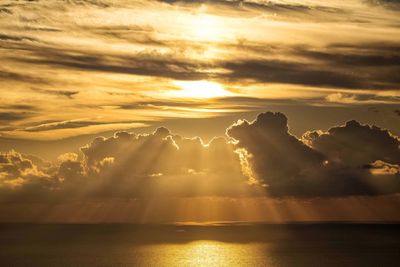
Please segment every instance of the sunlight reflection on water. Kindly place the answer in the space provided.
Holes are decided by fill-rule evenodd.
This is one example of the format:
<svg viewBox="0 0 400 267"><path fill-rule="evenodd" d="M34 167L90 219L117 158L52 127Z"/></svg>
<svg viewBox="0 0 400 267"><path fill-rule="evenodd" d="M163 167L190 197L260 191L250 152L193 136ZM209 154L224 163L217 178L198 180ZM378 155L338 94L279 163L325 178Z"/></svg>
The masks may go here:
<svg viewBox="0 0 400 267"><path fill-rule="evenodd" d="M147 246L145 250L151 251L151 254L154 255L152 265L157 266L241 266L276 266L265 254L265 243L264 245L253 243L248 244L226 243L217 241L205 240L200 240L184 244L163 244Z"/></svg>

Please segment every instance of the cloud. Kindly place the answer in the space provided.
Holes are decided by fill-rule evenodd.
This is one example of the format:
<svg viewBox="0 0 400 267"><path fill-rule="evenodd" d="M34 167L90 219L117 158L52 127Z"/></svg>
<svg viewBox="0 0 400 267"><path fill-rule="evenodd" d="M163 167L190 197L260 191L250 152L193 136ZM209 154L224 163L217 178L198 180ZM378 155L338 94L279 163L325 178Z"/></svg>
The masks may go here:
<svg viewBox="0 0 400 267"><path fill-rule="evenodd" d="M395 41L369 42L358 42L354 44L328 42L325 46L317 45L294 44L266 42L243 41L232 40L216 45L231 55L226 58L215 58L208 60L200 60L193 56L202 51L207 51L208 42L191 42L187 40L166 40L158 37L157 32L152 26L134 25L129 27L122 25L114 26L85 26L84 29L107 42L112 42L109 37L130 43L136 43L146 48L135 53L124 54L107 51L99 52L83 50L78 48L60 47L49 44L43 45L26 43L20 44L20 48L26 56L22 57L13 55L10 59L19 63L84 71L92 71L119 74L126 74L182 80L192 80L213 79L231 82L243 82L251 80L263 83L293 84L302 86L378 90L398 89L399 80L398 75L400 64L399 44ZM246 51L247 56L241 57L242 51Z"/></svg>
<svg viewBox="0 0 400 267"><path fill-rule="evenodd" d="M379 160L378 160L365 167L368 168L369 168L371 173L375 175L396 175L400 174L400 166L396 164L392 164Z"/></svg>
<svg viewBox="0 0 400 267"><path fill-rule="evenodd" d="M170 78L180 80L196 80L208 78L211 75L201 69L213 66L208 63L194 62L187 60L178 58L172 54L167 55L163 55L156 53L141 53L133 55L109 55L85 52L81 51L68 51L68 49L62 50L48 47L43 51L42 49L32 48L32 54L36 57L33 57L15 59L21 62L41 65L56 66L72 69L76 69L88 71L96 71L109 73L130 74L146 76Z"/></svg>
<svg viewBox="0 0 400 267"><path fill-rule="evenodd" d="M3 200L9 202L32 198L44 201L66 201L79 198L150 198L168 196L172 197L219 196L235 196L254 195L254 188L249 187L247 183L247 177L242 174L240 163L233 144L229 143L223 138L214 138L208 145L204 144L200 138L187 138L172 134L167 128L161 127L152 133L138 135L125 132L119 132L109 138L98 137L81 149L82 154L68 153L61 155L56 162L49 164L44 164L36 160L36 164L26 156L18 153L19 160L29 163L29 169L36 170L49 183L34 187L28 185L38 178L21 176L22 171L13 171L9 169L4 169L4 176L8 176L7 181L18 182L18 190L6 188Z"/></svg>
<svg viewBox="0 0 400 267"><path fill-rule="evenodd" d="M275 19L288 20L307 20L323 22L326 21L335 21L341 18L338 14L345 15L349 15L352 13L350 10L333 6L314 3L301 4L297 2L293 2L287 1L288 2L276 1L257 1L235 0L231 1L227 0L220 0L216 1L202 0L195 1L187 0L158 0L162 2L177 6L194 6L207 5L207 7L216 8L218 9L219 13L224 9L231 9L235 11L257 15L261 13L265 15L273 15Z"/></svg>
<svg viewBox="0 0 400 267"><path fill-rule="evenodd" d="M61 155L55 162L46 162L34 156L23 155L15 151L3 152L0 156L0 189L2 193L1 200L10 202L34 199L38 201L67 201L80 199L141 198L217 196L242 197L249 196L290 197L312 198L321 197L392 194L400 191L399 167L400 163L399 139L383 129L374 126L362 125L355 121L351 121L342 126L336 126L326 131L313 131L305 133L302 139L297 138L289 132L288 121L284 114L268 112L259 114L252 123L242 119L225 130L229 140L222 137L212 139L210 143L205 145L199 137L189 138L175 135L167 128L161 127L149 134L139 134L120 132L109 138L99 137L81 148L80 154L68 153Z"/></svg>
<svg viewBox="0 0 400 267"><path fill-rule="evenodd" d="M110 191L106 188L99 187L98 193L107 194L114 193L140 195L144 197L155 194L164 195L192 196L211 195L241 195L247 179L242 175L238 158L231 145L221 138L214 139L208 145L204 145L200 138L186 138L171 134L168 129L161 127L151 134L137 135L121 132L110 138L97 138L89 145L82 148L87 168L90 173L103 175L103 182L115 189ZM103 171L105 162L107 171ZM224 157L224 161L220 161L221 157Z"/></svg>
<svg viewBox="0 0 400 267"><path fill-rule="evenodd" d="M138 101L131 103L127 103L119 105L117 106L121 109L130 109L151 108L157 109L170 108L178 108L182 107L189 108L203 108L208 105L204 105L204 103L201 103L194 101L187 100L183 101L160 100L158 101L152 100L154 101L149 100L151 101Z"/></svg>
<svg viewBox="0 0 400 267"><path fill-rule="evenodd" d="M6 80L10 80L16 82L23 82L40 84L44 84L47 82L42 78L33 76L26 74L22 74L15 72L3 70L0 70L0 82L4 82Z"/></svg>
<svg viewBox="0 0 400 267"><path fill-rule="evenodd" d="M305 143L295 137L288 132L287 119L282 113L275 113L268 112L259 115L254 122L240 121L228 128L227 134L238 142L237 146L244 149L249 153L248 160L257 178L264 185L267 194L275 196L302 196L311 197L349 195L364 195L399 192L398 177L394 176L383 182L394 186L372 186L372 184L380 184L380 180L365 170L364 165L380 159L390 163L400 161L399 141L386 131L376 127L364 126L354 121L347 123L345 127L334 127L324 136L317 132L310 132L305 135Z"/></svg>
<svg viewBox="0 0 400 267"><path fill-rule="evenodd" d="M111 6L112 5L108 2L110 1L94 0L68 0L67 3L71 5L86 6L94 6L102 8L107 8Z"/></svg>
<svg viewBox="0 0 400 267"><path fill-rule="evenodd" d="M361 166L378 160L382 160L394 164L400 162L400 140L395 136L391 135L389 131L380 128L375 126L363 125L353 119L345 124L346 125L333 127L326 132L316 131L306 133L303 138L312 148L328 156L329 160L351 166Z"/></svg>
<svg viewBox="0 0 400 267"><path fill-rule="evenodd" d="M238 44L241 48L258 54L262 59L256 59L248 58L217 63L229 72L221 77L236 81L243 79L249 79L265 83L273 83L294 84L306 86L356 89L373 89L377 90L388 89L397 89L399 82L398 76L394 74L399 72L400 65L399 64L400 60L399 47L398 43L363 43L355 45L349 45L336 43L320 48L301 45L295 46L282 45L281 47L260 47L256 44L248 43L244 42L243 44ZM285 55L287 59L283 60L265 56L266 53L270 55L278 54ZM357 71L353 70L357 67Z"/></svg>
<svg viewBox="0 0 400 267"><path fill-rule="evenodd" d="M47 186L51 186L51 178L49 174L39 168L26 156L12 150L12 151L0 153L0 192L2 192L2 198L6 197L10 194L16 193L18 194L22 192L28 194L33 191L39 190L44 190Z"/></svg>
<svg viewBox="0 0 400 267"><path fill-rule="evenodd" d="M12 12L9 8L5 7L0 7L0 14L3 13L4 14L11 15L12 13Z"/></svg>
<svg viewBox="0 0 400 267"><path fill-rule="evenodd" d="M173 41L169 42L164 40L160 40L160 39L156 37L156 33L154 28L148 25L135 25L125 26L121 25L113 26L98 26L92 25L86 28L87 31L101 38L108 37L110 42L115 41L119 42L122 41L126 41L130 43L141 44L145 45L158 46L165 46L172 45Z"/></svg>
<svg viewBox="0 0 400 267"><path fill-rule="evenodd" d="M15 121L22 120L26 118L30 117L35 113L29 112L0 112L0 121Z"/></svg>
<svg viewBox="0 0 400 267"><path fill-rule="evenodd" d="M85 178L85 168L82 161L78 160L78 155L75 153L66 153L59 156L58 160L60 162L56 176L59 181L65 183L64 187L72 186L74 191L76 190L76 186L80 184Z"/></svg>
<svg viewBox="0 0 400 267"><path fill-rule="evenodd" d="M326 100L329 102L340 103L353 103L357 102L356 97L353 95L338 93L334 93L326 96Z"/></svg>
<svg viewBox="0 0 400 267"><path fill-rule="evenodd" d="M398 88L398 76L394 74L399 72L399 53L384 46L379 50L370 50L360 45L358 48L350 49L328 47L321 51L310 48L285 47L282 51L287 59L281 60L266 57L262 59L250 59L214 60L209 62L195 61L187 57L178 57L173 53L164 54L152 53L143 53L131 55L109 55L75 51L61 50L48 47L44 49L31 48L31 56L14 59L20 62L82 70L156 77L161 77L182 80L188 80L217 79L229 81L242 81L251 80L263 83L270 83L293 84L305 86L360 89L373 89L378 90ZM251 45L247 46L239 45L244 49L254 49ZM302 56L301 60L288 60L290 58ZM353 71L354 67L361 68L360 71Z"/></svg>
<svg viewBox="0 0 400 267"><path fill-rule="evenodd" d="M82 120L70 120L72 121L67 121L53 122L42 124L25 128L24 131L31 132L37 132L54 130L63 129L69 129L78 128L97 125L104 125L111 124L113 123L103 122L90 121Z"/></svg>
<svg viewBox="0 0 400 267"><path fill-rule="evenodd" d="M34 126L26 127L22 128L18 127L11 127L3 129L1 135L5 138L28 140L42 140L40 141L59 140L82 135L92 135L97 133L101 133L119 130L138 128L142 128L148 126L146 123L140 122L98 122L92 121L94 122L75 120L73 121L53 122L41 124Z"/></svg>
<svg viewBox="0 0 400 267"><path fill-rule="evenodd" d="M24 104L3 104L5 105L0 105L0 109L9 109L24 110L33 111L31 110L36 110L36 107L34 105Z"/></svg>
<svg viewBox="0 0 400 267"><path fill-rule="evenodd" d="M365 87L362 82L347 74L332 70L327 70L323 69L319 66L299 62L275 60L260 60L243 60L223 63L223 67L229 71L226 77L233 80L248 79L254 80L259 82L272 83L299 84L303 85L316 86L341 87L344 88L360 88Z"/></svg>
<svg viewBox="0 0 400 267"><path fill-rule="evenodd" d="M62 96L67 98L71 99L79 93L79 91L75 91L61 90L44 90L46 89L33 88L34 91L37 92L50 95Z"/></svg>
<svg viewBox="0 0 400 267"><path fill-rule="evenodd" d="M249 154L248 159L257 179L268 188L267 192L278 195L280 194L285 195L298 194L294 191L300 191L306 182L300 177L305 176L314 176L315 170L320 170L325 159L323 155L313 150L288 132L287 118L284 114L268 112L258 115L255 121L251 122L245 121L240 121L227 129L227 135L237 140L237 147L245 149Z"/></svg>
<svg viewBox="0 0 400 267"><path fill-rule="evenodd" d="M391 104L389 103L397 104L399 98L395 96L382 96L371 94L355 94L343 93L340 92L336 93L328 94L325 98L326 101L330 103L342 104L346 105L347 104L363 104L361 105L368 104Z"/></svg>
<svg viewBox="0 0 400 267"><path fill-rule="evenodd" d="M381 6L390 9L395 10L400 9L400 1L398 0L366 0L366 2L374 6Z"/></svg>
<svg viewBox="0 0 400 267"><path fill-rule="evenodd" d="M398 78L394 73L398 72L400 59L399 46L398 42L366 43L349 44L343 43L331 43L322 48L303 44L297 45L278 44L261 45L244 39L236 47L251 52L259 56L257 60L251 58L235 60L219 63L227 70L231 72L225 78L232 79L252 79L260 82L271 83L281 83L342 88L361 89L398 89ZM286 60L276 59L277 55L281 58L282 54Z"/></svg>
<svg viewBox="0 0 400 267"><path fill-rule="evenodd" d="M395 66L400 67L400 55L399 50L400 46L398 43L378 44L365 43L365 44L352 45L347 46L342 44L332 44L324 49L315 49L299 48L294 52L298 55L311 59L328 62L332 65L340 67L352 66L371 67L380 67L384 66L388 67Z"/></svg>
<svg viewBox="0 0 400 267"><path fill-rule="evenodd" d="M25 36L21 36L5 34L0 34L0 41L13 41L18 42L25 41L29 41L33 42L38 40L37 39L30 37Z"/></svg>

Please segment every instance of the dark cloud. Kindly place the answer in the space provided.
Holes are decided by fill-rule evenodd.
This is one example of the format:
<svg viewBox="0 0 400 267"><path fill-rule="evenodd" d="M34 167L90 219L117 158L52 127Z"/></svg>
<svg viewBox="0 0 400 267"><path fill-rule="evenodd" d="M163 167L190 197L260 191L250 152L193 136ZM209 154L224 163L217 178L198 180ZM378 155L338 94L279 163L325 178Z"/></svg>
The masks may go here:
<svg viewBox="0 0 400 267"><path fill-rule="evenodd" d="M362 81L356 79L355 75L329 70L325 70L315 65L305 63L285 61L275 60L244 60L240 61L236 61L223 63L223 67L231 72L225 76L230 80L252 79L259 82L270 83L276 83L297 84L313 86L323 86L349 88L362 88L366 86Z"/></svg>
<svg viewBox="0 0 400 267"><path fill-rule="evenodd" d="M0 34L0 41L13 41L17 42L26 41L37 41L37 39L31 37L25 36L14 35L4 34Z"/></svg>
<svg viewBox="0 0 400 267"><path fill-rule="evenodd" d="M0 105L0 109L11 109L22 110L26 110L30 111L37 110L37 107L33 105L23 104L9 104L7 105Z"/></svg>
<svg viewBox="0 0 400 267"><path fill-rule="evenodd" d="M320 132L316 131L306 133L303 137L310 146L328 156L329 160L351 166L361 166L377 160L382 160L386 162L395 164L400 163L400 142L398 138L390 134L390 132L375 126L363 125L353 120L348 122L343 126L334 127L325 132Z"/></svg>
<svg viewBox="0 0 400 267"><path fill-rule="evenodd" d="M308 196L306 197L349 195L364 195L399 192L400 188L399 177L395 174L388 176L383 180L367 171L364 166L379 159L394 164L400 164L399 140L392 136L386 131L376 127L362 126L354 121L350 122L344 127L335 127L330 130L331 138L338 141L328 142L330 146L317 145L319 134L315 132L306 134L307 143L312 147L306 145L288 132L287 119L282 113L268 113L260 114L254 122L241 121L229 128L226 133L239 142L237 146L246 150L250 155L248 159L258 179L265 184L267 194L275 196Z"/></svg>
<svg viewBox="0 0 400 267"><path fill-rule="evenodd" d="M36 92L38 92L51 95L63 96L68 98L72 98L79 93L79 91L75 91L61 90L50 90L35 88L31 88Z"/></svg>
<svg viewBox="0 0 400 267"><path fill-rule="evenodd" d="M156 32L154 28L148 25L137 25L123 26L119 25L117 26L91 26L86 28L87 31L93 34L98 35L102 37L108 37L112 42L112 38L119 42L124 41L131 43L142 44L152 46L166 46L171 45L168 41L160 40L156 38L155 34Z"/></svg>
<svg viewBox="0 0 400 267"><path fill-rule="evenodd" d="M400 55L399 51L400 45L396 43L373 44L369 43L356 45L334 44L330 45L323 49L306 46L286 47L268 47L264 48L256 44L244 42L238 45L243 50L247 50L252 51L264 57L263 59L244 59L218 63L229 72L225 77L230 80L250 79L266 83L283 83L316 86L359 89L398 89L399 79L397 74L400 70ZM265 58L265 53L272 54L283 54L290 58L297 58L297 61L289 60L278 60Z"/></svg>
<svg viewBox="0 0 400 267"><path fill-rule="evenodd" d="M116 73L140 75L158 77L164 77L182 80L192 80L205 79L213 75L201 70L213 66L210 64L191 62L184 59L178 59L172 55L146 54L138 54L133 56L125 55L115 55L93 54L76 51L66 51L49 48L39 50L32 48L32 53L40 58L16 58L16 60L35 64L39 64L50 65L89 71L98 71Z"/></svg>
<svg viewBox="0 0 400 267"><path fill-rule="evenodd" d="M46 83L44 79L42 78L29 75L25 74L22 74L15 72L3 70L0 70L0 82L3 80L9 80L17 82L22 82L33 83L42 84Z"/></svg>
<svg viewBox="0 0 400 267"><path fill-rule="evenodd" d="M2 13L10 15L14 13L11 11L12 10L6 7L0 7L0 15Z"/></svg>
<svg viewBox="0 0 400 267"><path fill-rule="evenodd" d="M17 121L25 119L30 117L34 114L30 112L0 112L0 121L9 121L7 122L13 121Z"/></svg>
<svg viewBox="0 0 400 267"><path fill-rule="evenodd" d="M287 118L283 113L267 113L259 114L254 122L240 121L227 129L227 135L238 141L237 146L246 150L250 155L249 160L257 178L263 182L268 188L268 192L277 195L291 195L301 193L303 185L308 182L304 180L300 177L314 175L315 170L320 170L324 160L325 160L323 155L313 150L288 132Z"/></svg>
<svg viewBox="0 0 400 267"><path fill-rule="evenodd" d="M330 48L323 50L298 49L294 52L298 55L311 59L322 61L338 67L358 66L367 67L391 67L393 66L400 67L400 44L392 44L392 47L388 45L387 46L381 45L381 47L369 47L367 43L364 45L359 45L350 49L337 49L333 44Z"/></svg>
<svg viewBox="0 0 400 267"><path fill-rule="evenodd" d="M399 44L395 43L346 45L342 44L333 44L323 48L318 48L307 46L283 46L254 44L243 41L238 44L224 45L228 47L260 54L259 59L239 58L228 60L215 60L210 62L198 61L182 56L182 52L176 53L161 54L154 52L143 52L131 55L103 54L47 47L23 46L30 54L24 58L14 57L10 59L26 63L53 66L79 70L129 74L156 77L162 77L180 80L195 80L210 79L240 82L249 80L264 83L275 83L292 84L308 86L357 89L389 89L398 90L399 79L400 63ZM178 44L158 43L157 45L187 49L190 44ZM286 60L278 60L272 55L278 55Z"/></svg>

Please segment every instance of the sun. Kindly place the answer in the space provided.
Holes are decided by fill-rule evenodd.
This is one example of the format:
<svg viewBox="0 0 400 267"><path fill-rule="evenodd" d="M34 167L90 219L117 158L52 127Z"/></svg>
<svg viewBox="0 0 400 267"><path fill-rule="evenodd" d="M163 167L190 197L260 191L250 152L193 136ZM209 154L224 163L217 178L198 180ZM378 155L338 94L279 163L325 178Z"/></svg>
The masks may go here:
<svg viewBox="0 0 400 267"><path fill-rule="evenodd" d="M222 85L218 83L209 81L201 80L203 81L175 81L174 84L178 86L180 90L174 92L173 95L178 97L193 98L212 98L228 96L232 95L232 93L224 89Z"/></svg>

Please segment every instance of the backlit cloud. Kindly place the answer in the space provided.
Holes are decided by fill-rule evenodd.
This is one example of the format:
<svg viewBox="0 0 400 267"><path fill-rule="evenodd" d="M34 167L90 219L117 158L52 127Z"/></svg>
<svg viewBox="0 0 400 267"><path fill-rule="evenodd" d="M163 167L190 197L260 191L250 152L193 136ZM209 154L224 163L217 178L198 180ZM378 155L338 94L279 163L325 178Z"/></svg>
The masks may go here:
<svg viewBox="0 0 400 267"><path fill-rule="evenodd" d="M38 200L50 198L65 201L83 198L153 198L157 196L180 197L213 196L247 197L252 196L289 197L321 197L388 194L399 192L400 188L399 172L400 158L400 140L388 132L377 127L361 125L355 121L350 121L344 126L333 127L327 132L307 132L301 140L289 133L286 115L280 113L260 113L253 122L241 120L229 127L226 132L231 141L224 138L215 138L208 144L204 144L200 138L187 138L172 134L169 129L161 127L151 134L136 134L125 132L119 132L109 138L98 137L82 148L80 155L73 153L62 154L56 162L48 163L13 151L1 153L1 189L3 193L3 200L19 200L33 197Z"/></svg>

